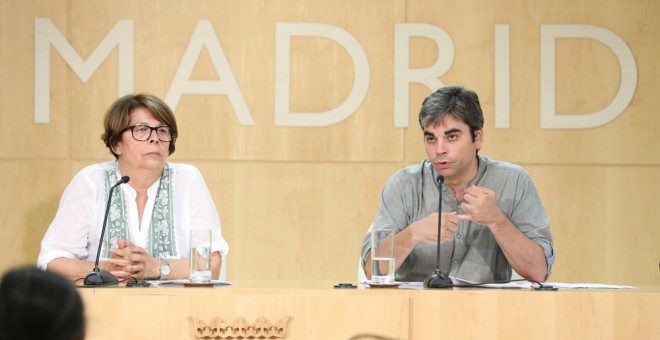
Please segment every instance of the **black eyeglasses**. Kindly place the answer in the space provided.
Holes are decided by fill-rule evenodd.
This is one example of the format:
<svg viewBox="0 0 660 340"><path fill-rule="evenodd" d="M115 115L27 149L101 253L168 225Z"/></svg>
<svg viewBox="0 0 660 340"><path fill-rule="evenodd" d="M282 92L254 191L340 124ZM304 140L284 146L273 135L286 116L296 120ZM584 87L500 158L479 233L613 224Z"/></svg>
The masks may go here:
<svg viewBox="0 0 660 340"><path fill-rule="evenodd" d="M132 136L135 140L140 141L145 141L149 139L153 131L156 131L159 140L163 142L168 142L172 141L172 129L168 126L162 126L152 127L140 124L130 126L122 131L131 130Z"/></svg>

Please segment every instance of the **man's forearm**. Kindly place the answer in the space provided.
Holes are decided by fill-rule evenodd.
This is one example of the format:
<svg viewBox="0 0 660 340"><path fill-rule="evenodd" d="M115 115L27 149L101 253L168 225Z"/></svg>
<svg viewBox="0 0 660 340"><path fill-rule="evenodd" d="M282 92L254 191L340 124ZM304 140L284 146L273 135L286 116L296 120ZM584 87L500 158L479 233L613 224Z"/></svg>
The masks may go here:
<svg viewBox="0 0 660 340"><path fill-rule="evenodd" d="M508 261L514 270L523 277L530 280L541 282L545 280L547 272L547 265L545 255L542 248L536 243L523 234L507 217L489 226L490 229Z"/></svg>

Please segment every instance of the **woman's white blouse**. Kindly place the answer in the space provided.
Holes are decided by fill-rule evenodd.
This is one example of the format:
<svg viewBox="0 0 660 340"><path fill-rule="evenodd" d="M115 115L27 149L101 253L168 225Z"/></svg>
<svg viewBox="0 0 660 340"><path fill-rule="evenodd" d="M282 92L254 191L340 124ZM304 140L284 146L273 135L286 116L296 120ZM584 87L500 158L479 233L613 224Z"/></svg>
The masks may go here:
<svg viewBox="0 0 660 340"><path fill-rule="evenodd" d="M103 169L115 169L118 178L122 178L115 160L88 166L79 172L68 185L61 198L59 208L42 241L37 265L44 270L52 260L63 257L85 261L95 261L108 197L104 187ZM173 209L177 256L170 258L189 258L189 229L215 229L212 251L219 251L224 257L228 252L228 243L222 238L219 218L214 202L199 170L192 165L171 163L165 165L173 170L172 181L174 196ZM123 184L116 188L113 195L117 195L120 189L124 194L128 220L127 224L135 244L145 248L159 181L156 181L148 190L148 199L143 213L141 226L138 220L138 211L136 201L136 191L128 184Z"/></svg>

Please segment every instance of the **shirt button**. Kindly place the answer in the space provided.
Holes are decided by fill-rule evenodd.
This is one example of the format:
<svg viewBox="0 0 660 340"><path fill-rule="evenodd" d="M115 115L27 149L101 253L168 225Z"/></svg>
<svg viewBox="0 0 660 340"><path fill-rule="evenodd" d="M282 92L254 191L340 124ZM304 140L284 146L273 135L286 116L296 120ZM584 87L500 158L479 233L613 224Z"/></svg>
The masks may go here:
<svg viewBox="0 0 660 340"><path fill-rule="evenodd" d="M460 262L457 260L453 260L452 264L453 263L455 265L456 265Z"/></svg>
<svg viewBox="0 0 660 340"><path fill-rule="evenodd" d="M457 235L456 233L456 237L460 239L462 236L459 232Z"/></svg>

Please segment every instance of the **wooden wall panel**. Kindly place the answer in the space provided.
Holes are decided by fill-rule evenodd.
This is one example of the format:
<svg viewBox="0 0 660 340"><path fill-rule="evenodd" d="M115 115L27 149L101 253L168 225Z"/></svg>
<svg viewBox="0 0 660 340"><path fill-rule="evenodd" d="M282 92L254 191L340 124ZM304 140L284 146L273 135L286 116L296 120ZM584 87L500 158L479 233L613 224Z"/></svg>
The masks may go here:
<svg viewBox="0 0 660 340"><path fill-rule="evenodd" d="M660 258L660 230L657 225L660 215L653 205L660 200L657 188L660 184L657 168L644 166L609 166L527 165L526 168L534 180L549 216L557 253L557 257L551 281L570 282L604 282L635 285L644 282L660 284L658 269Z"/></svg>
<svg viewBox="0 0 660 340"><path fill-rule="evenodd" d="M609 233L606 248L608 250L606 260L609 281L615 282L619 281L635 283L644 282L652 282L656 285L660 284L660 229L658 223L660 219L660 212L657 207L657 202L660 202L660 173L657 167L643 166L635 167L613 167L607 169L607 185L604 193L608 200L607 205L599 211L606 216L608 221L607 228Z"/></svg>
<svg viewBox="0 0 660 340"><path fill-rule="evenodd" d="M214 200L220 211L224 234L230 244L230 253L228 257L228 277L237 280L251 281L266 278L288 281L298 280L352 282L357 279L357 266L362 240L375 215L380 199L380 189L385 181L397 167L396 165L361 163L344 164L334 163L262 163L250 162L234 164L220 164L205 162L197 163L214 195Z"/></svg>
<svg viewBox="0 0 660 340"><path fill-rule="evenodd" d="M56 158L68 157L69 138L66 81L66 66L56 52L51 59L51 109L60 113L52 117L50 124L34 124L34 69L35 65L34 54L34 17L48 17L63 30L67 30L66 0L29 2L2 0L0 6L0 159L11 158Z"/></svg>
<svg viewBox="0 0 660 340"><path fill-rule="evenodd" d="M582 282L586 281L607 282L607 274L604 270L606 264L603 259L607 256L608 249L604 246L607 242L608 236L608 229L602 227L608 225L608 220L600 211L607 205L608 199L601 190L607 178L606 170L595 167L581 166L550 166L530 165L525 167L533 179L550 219L552 233L557 255L550 281Z"/></svg>
<svg viewBox="0 0 660 340"><path fill-rule="evenodd" d="M41 240L57 209L61 193L70 179L68 175L68 162L60 160L0 160L0 175L2 179L0 199L0 254L0 273L13 266L36 262L39 253Z"/></svg>

